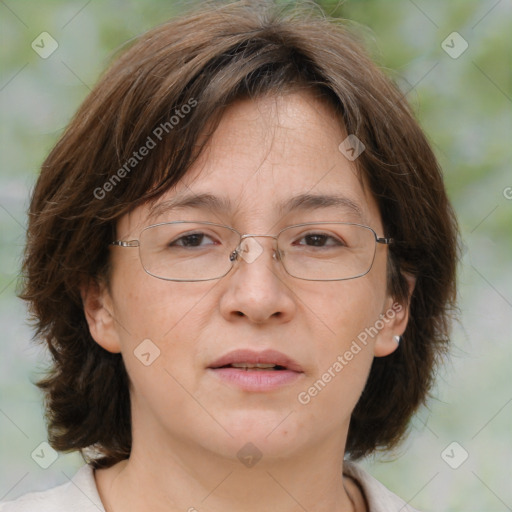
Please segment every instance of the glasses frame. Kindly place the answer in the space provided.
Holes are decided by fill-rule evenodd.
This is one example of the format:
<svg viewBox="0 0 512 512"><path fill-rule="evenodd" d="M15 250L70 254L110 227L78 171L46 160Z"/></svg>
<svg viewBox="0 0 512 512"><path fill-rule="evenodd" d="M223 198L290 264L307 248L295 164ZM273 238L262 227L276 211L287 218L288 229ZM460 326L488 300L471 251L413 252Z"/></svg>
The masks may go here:
<svg viewBox="0 0 512 512"><path fill-rule="evenodd" d="M295 276L288 271L282 258L278 243L278 239L282 232L292 228L312 225L331 224L337 224L357 226L367 229L373 233L376 244L391 245L395 242L393 238L385 237L379 237L373 228L362 224L356 223L332 221L325 221L301 223L288 226L280 230L276 235L264 234L243 234L234 228L226 225L205 221L199 221L189 220L185 221L179 221L163 222L147 226L140 231L139 239L127 240L115 240L108 245L119 247L139 247L139 259L144 270L147 274L160 280L179 282L200 282L220 279L226 276L234 267L236 261L240 259L240 248L242 241L248 238L263 237L272 238L276 240L276 247L273 251L273 258L281 262L283 268L287 274L296 279L311 281L341 281L355 279L363 276L369 273L374 263L376 251L376 245L371 263L367 271L352 277L333 279L309 279ZM148 271L143 264L140 252L141 248L140 239L144 231L162 225L179 224L182 223L189 223L210 225L229 229L238 235L240 239L236 247L230 254L231 267L222 275L217 277L205 279L186 279L166 278L158 276Z"/></svg>

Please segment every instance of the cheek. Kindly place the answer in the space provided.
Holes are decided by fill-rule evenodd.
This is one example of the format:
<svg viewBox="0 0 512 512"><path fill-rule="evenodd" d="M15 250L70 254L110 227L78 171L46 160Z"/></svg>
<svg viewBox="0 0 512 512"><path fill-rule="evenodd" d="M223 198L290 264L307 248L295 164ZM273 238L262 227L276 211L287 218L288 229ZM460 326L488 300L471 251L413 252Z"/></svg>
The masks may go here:
<svg viewBox="0 0 512 512"><path fill-rule="evenodd" d="M386 299L385 280L380 278L379 274L375 273L374 275L369 274L357 279L337 282L333 282L331 286L324 287L315 297L315 306L311 308L320 321L325 336L322 336L328 352L343 350L367 328L373 325L378 319Z"/></svg>
<svg viewBox="0 0 512 512"><path fill-rule="evenodd" d="M381 272L376 272L357 279L335 283L330 287L325 287L316 297L314 312L319 319L318 323L324 335L316 336L315 349L316 371L310 382L317 390L311 389L311 396L322 391L323 399L319 402L338 402L341 396L352 397L349 401L353 406L364 386L373 358L373 343L376 338L372 330L379 319L386 296L385 289L385 280L381 276Z"/></svg>
<svg viewBox="0 0 512 512"><path fill-rule="evenodd" d="M373 325L378 318L381 310L384 293L376 284L374 280L363 277L356 280L339 283L328 292L326 287L318 302L324 306L321 310L321 324L325 324L325 336L317 336L315 344L315 370L299 392L297 398L303 418L311 417L324 418L327 424L323 428L337 428L342 423L347 422L364 388L373 359L373 345L371 336L364 339L365 330Z"/></svg>
<svg viewBox="0 0 512 512"><path fill-rule="evenodd" d="M142 267L136 250L134 254L114 263L115 272L112 278L112 288L114 300L114 315L118 324L118 332L124 342L136 343L146 338L151 338L156 344L167 343L169 338L177 334L182 326L187 324L190 318L194 316L194 309L200 304L201 299L212 285L198 285L191 287L190 283L182 283L161 280L147 274Z"/></svg>
<svg viewBox="0 0 512 512"><path fill-rule="evenodd" d="M114 303L114 312L117 333L120 339L123 356L128 373L135 372L134 379L141 370L140 363L152 361L151 368L164 367L170 371L175 368L184 369L190 367L190 362L194 360L198 349L195 343L211 316L209 311L205 310L208 295L215 282L195 283L184 283L165 281L149 275L145 272L138 260L123 262L117 268L116 274L112 280Z"/></svg>
<svg viewBox="0 0 512 512"><path fill-rule="evenodd" d="M130 379L133 384L132 397L142 410L149 408L155 411L165 402L170 410L178 410L185 406L190 397L185 393L179 383L189 389L193 383L195 376L192 362L197 359L197 348L194 342L199 337L206 315L203 315L201 299L209 292L205 285L190 289L190 283L177 283L160 280L146 274L132 271L130 280L122 280L122 272L114 295L117 330L121 343L123 359Z"/></svg>

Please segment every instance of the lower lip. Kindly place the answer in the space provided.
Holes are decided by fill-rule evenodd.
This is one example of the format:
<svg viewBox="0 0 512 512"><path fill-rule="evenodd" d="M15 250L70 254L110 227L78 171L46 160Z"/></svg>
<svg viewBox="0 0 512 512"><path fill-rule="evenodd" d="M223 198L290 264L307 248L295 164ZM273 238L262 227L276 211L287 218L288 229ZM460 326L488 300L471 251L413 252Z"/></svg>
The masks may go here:
<svg viewBox="0 0 512 512"><path fill-rule="evenodd" d="M228 367L224 368L208 369L223 381L236 386L244 391L257 392L271 391L290 384L294 382L301 377L303 373L287 370L249 370Z"/></svg>

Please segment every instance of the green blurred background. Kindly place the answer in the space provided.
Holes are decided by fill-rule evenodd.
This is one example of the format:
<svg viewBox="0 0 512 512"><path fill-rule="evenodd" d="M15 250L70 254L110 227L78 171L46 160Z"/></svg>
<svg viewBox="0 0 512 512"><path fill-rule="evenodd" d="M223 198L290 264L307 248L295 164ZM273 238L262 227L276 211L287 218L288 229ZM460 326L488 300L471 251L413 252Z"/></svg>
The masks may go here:
<svg viewBox="0 0 512 512"><path fill-rule="evenodd" d="M373 56L406 93L443 166L447 187L460 221L464 244L460 276L460 322L455 325L452 354L440 373L434 399L413 421L409 438L396 452L379 455L363 463L367 469L392 490L422 511L498 512L512 510L511 467L512 383L510 366L512 359L512 269L510 265L512 250L512 174L510 170L512 138L511 29L512 5L509 0L472 1L350 0L343 2L318 1L329 14L350 19L361 28ZM12 499L30 490L43 489L66 481L82 463L76 454L62 455L47 469L40 468L30 455L46 438L40 394L32 383L45 365L45 351L32 343L25 307L15 295L22 250L28 198L43 160L119 45L197 2L143 1L28 1L0 0L1 60L0 95L1 120L0 217L0 321L2 336L0 424L0 499ZM56 51L44 60L30 46L40 33L47 32L59 43ZM441 43L456 31L469 46L457 59L445 52ZM466 451L469 457L456 469L450 467L461 461ZM457 38L455 49L464 43Z"/></svg>

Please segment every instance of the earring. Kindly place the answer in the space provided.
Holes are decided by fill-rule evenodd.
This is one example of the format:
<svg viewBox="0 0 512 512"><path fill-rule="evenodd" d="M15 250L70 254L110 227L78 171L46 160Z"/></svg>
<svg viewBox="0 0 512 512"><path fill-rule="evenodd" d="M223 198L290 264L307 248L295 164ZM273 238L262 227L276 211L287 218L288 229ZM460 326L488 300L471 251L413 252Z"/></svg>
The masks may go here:
<svg viewBox="0 0 512 512"><path fill-rule="evenodd" d="M399 345L401 340L401 336L400 335L396 335L392 338L394 338L394 340L397 344L398 345Z"/></svg>

